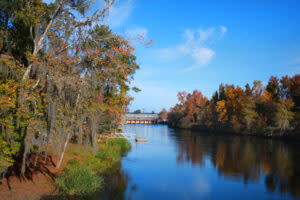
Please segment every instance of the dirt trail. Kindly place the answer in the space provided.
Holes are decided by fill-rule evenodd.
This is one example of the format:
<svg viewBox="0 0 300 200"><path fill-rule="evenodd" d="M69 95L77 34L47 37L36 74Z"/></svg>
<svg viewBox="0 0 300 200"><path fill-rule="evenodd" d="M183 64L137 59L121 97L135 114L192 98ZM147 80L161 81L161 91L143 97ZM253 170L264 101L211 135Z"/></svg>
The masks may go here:
<svg viewBox="0 0 300 200"><path fill-rule="evenodd" d="M32 200L39 199L44 196L49 196L54 195L55 186L54 185L55 175L66 165L67 161L75 158L72 156L66 156L64 160L60 169L56 169L55 166L56 160L50 155L46 164L43 160L45 157L41 156L38 161L36 167L33 166L34 160L35 155L32 155L30 159L30 164L27 166L31 166L27 170L24 176L20 176L20 169L21 169L20 165L15 166L8 174L4 179L0 180L0 200Z"/></svg>

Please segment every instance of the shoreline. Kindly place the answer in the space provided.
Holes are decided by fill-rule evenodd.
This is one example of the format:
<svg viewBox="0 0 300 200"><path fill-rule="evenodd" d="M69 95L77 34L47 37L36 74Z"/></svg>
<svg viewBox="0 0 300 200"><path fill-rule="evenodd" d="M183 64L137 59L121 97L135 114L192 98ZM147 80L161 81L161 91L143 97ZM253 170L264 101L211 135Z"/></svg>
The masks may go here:
<svg viewBox="0 0 300 200"><path fill-rule="evenodd" d="M98 143L98 152L105 150L115 156L117 157L103 156L101 158L93 157L91 148L89 148L88 155L85 163L81 154L84 154L83 147L77 144L68 144L70 145L66 151L64 159L60 168L58 170L55 165L57 162L56 156L52 153L48 156L47 163L43 162L45 156L40 156L36 166L32 166L35 158L35 153L30 154L30 166L24 177L20 176L13 171L7 176L0 180L0 195L2 200L8 199L12 200L27 199L47 199L60 198L61 194L57 190L57 184L56 182L57 178L61 176L65 168L72 168L74 161L93 170L98 176L105 177L112 171L118 170L119 164L122 158L126 152L115 147L111 146L112 141L120 136L111 136L109 137L103 137L101 142ZM130 144L126 138L122 138L127 142ZM68 198L68 194L64 197Z"/></svg>
<svg viewBox="0 0 300 200"><path fill-rule="evenodd" d="M221 135L242 136L249 137L253 137L265 139L270 139L286 141L292 142L290 141L299 142L300 142L300 133L296 133L284 135L266 135L257 133L251 134L253 133L238 133L231 131L218 130L214 130L197 126L198 125L187 128L173 127L169 125L167 126L170 128L172 128L181 130L185 130L196 131L205 132L210 134Z"/></svg>

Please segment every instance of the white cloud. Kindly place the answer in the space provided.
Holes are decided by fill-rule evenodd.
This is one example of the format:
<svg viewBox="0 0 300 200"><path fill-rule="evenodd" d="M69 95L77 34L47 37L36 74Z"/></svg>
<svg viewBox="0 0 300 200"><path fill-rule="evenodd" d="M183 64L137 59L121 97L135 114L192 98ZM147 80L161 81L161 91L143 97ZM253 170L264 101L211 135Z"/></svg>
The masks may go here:
<svg viewBox="0 0 300 200"><path fill-rule="evenodd" d="M221 36L224 36L227 31L227 28L224 26L220 25L221 32Z"/></svg>
<svg viewBox="0 0 300 200"><path fill-rule="evenodd" d="M193 51L195 52L191 54L191 56L193 59L195 63L194 65L183 70L183 72L186 72L191 71L207 64L211 61L215 54L216 53L212 50L207 48L200 48Z"/></svg>
<svg viewBox="0 0 300 200"><path fill-rule="evenodd" d="M196 49L192 55L192 57L196 62L196 63L200 65L204 65L208 63L212 58L214 54L214 51L211 50L206 48L199 48L201 49Z"/></svg>
<svg viewBox="0 0 300 200"><path fill-rule="evenodd" d="M211 29L203 30L200 29L196 32L200 35L199 36L198 42L203 42L210 38L216 31L216 29L214 28L209 28Z"/></svg>
<svg viewBox="0 0 300 200"><path fill-rule="evenodd" d="M190 49L185 46L187 45L181 45L174 47L166 48L155 50L154 55L155 53L155 57L158 57L161 61L166 62L171 62L183 57L188 54L189 54L190 50Z"/></svg>
<svg viewBox="0 0 300 200"><path fill-rule="evenodd" d="M178 60L182 58L189 58L192 60L192 64L190 67L186 67L183 71L185 72L193 70L201 67L208 64L212 60L215 55L215 51L207 46L210 44L220 39L226 34L227 30L226 26L221 26L217 27L213 27L208 29L199 29L194 31L189 29L185 30L183 37L185 41L172 47L169 47L155 50L155 56L161 60L165 62L169 62Z"/></svg>
<svg viewBox="0 0 300 200"><path fill-rule="evenodd" d="M132 11L134 6L133 4L133 0L123 0L121 1L116 1L110 9L109 12L109 14L106 20L105 21L111 28L115 28L123 25L130 15Z"/></svg>

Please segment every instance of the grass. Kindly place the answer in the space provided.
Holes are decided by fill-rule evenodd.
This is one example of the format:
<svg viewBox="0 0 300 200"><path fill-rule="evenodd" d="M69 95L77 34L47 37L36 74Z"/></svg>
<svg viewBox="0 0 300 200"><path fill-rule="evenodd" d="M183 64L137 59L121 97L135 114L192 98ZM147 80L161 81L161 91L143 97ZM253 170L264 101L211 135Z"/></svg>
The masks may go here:
<svg viewBox="0 0 300 200"><path fill-rule="evenodd" d="M126 153L130 150L131 146L131 145L126 139L122 138L113 138L115 139L108 140L108 141L107 145L111 147L120 147L120 153Z"/></svg>
<svg viewBox="0 0 300 200"><path fill-rule="evenodd" d="M70 159L68 162L68 166L63 169L61 174L56 179L56 183L57 189L61 194L69 196L87 196L101 189L104 183L103 179L102 177L120 166L120 161L122 156L130 150L131 146L129 142L124 138L114 138L105 140L98 143L98 151L94 157L92 153L92 149L89 149L86 162L83 161L84 155L84 150L82 146L72 144L72 148L71 145L66 152L66 157L75 157L79 159Z"/></svg>
<svg viewBox="0 0 300 200"><path fill-rule="evenodd" d="M57 189L61 194L72 196L72 195L81 196L87 196L92 194L101 188L103 184L103 178L95 174L91 169L86 166L81 164L78 162L73 162L73 164L69 167L63 169L62 171L62 175L57 178L56 179Z"/></svg>

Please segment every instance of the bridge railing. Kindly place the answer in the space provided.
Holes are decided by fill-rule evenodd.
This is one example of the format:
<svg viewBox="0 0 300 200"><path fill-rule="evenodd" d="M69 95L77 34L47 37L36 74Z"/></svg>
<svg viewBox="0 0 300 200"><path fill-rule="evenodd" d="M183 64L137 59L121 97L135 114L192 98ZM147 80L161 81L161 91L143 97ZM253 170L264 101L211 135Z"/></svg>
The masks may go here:
<svg viewBox="0 0 300 200"><path fill-rule="evenodd" d="M156 114L125 114L124 116L124 120L126 123L127 124L135 124L139 123L146 124L159 123L160 119L158 115Z"/></svg>

